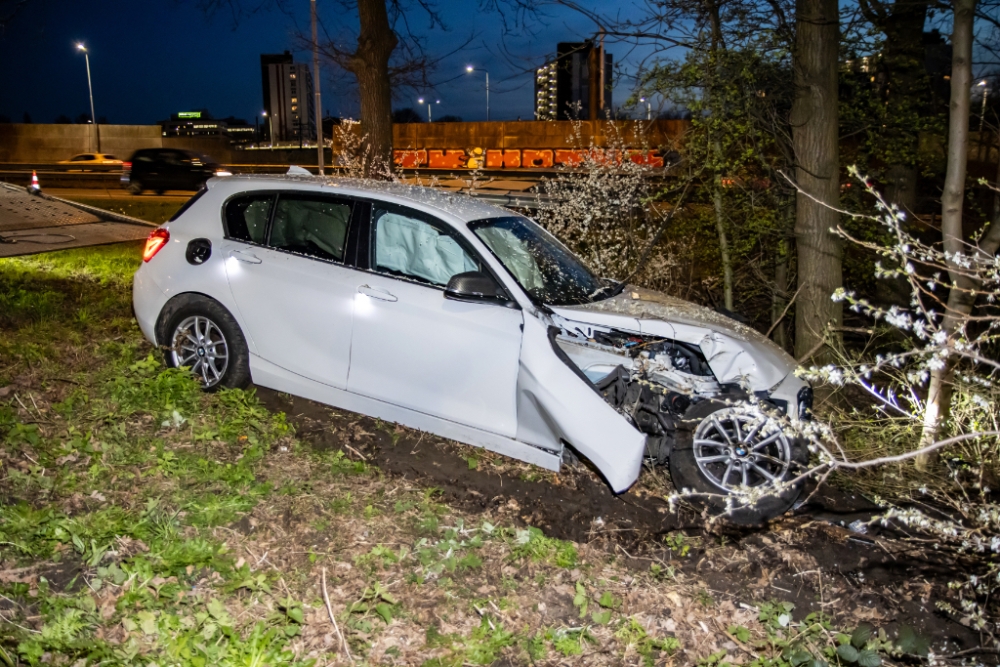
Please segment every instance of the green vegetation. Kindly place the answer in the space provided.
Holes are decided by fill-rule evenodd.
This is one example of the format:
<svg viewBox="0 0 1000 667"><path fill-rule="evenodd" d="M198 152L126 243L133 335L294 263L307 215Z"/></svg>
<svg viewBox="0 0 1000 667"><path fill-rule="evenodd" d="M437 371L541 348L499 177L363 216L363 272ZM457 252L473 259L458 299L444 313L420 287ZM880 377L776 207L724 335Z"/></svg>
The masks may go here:
<svg viewBox="0 0 1000 667"><path fill-rule="evenodd" d="M314 665L347 661L347 651L360 664L485 665L505 660L514 665L592 655L655 666L671 659L692 663L698 656L679 657L704 634L697 624L667 630L662 622L665 604L707 620L728 618L719 605L706 607L704 586L684 580L671 565L653 563L646 572L628 570L602 549L557 539L535 527L514 525L515 517L464 512L442 502L438 490L384 477L378 467L346 450L312 450L299 441L284 414L267 410L254 390L203 394L186 372L164 368L131 319L130 279L139 257L139 243L0 260L0 665L76 664L239 665ZM793 628L762 608L760 620L729 630L761 656L765 640L773 657L789 646L815 646L822 657L838 651L842 664L863 664L864 651L894 651L881 635L824 646L812 626L834 633L827 621L808 618ZM687 555L693 539L674 532L664 539L675 559Z"/></svg>

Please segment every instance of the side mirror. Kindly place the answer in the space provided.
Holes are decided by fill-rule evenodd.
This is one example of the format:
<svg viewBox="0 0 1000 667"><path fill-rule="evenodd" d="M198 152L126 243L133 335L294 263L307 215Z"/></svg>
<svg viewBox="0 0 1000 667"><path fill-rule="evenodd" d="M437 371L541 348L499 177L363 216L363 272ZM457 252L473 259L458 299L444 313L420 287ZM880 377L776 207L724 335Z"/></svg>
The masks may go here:
<svg viewBox="0 0 1000 667"><path fill-rule="evenodd" d="M473 271L454 275L448 282L444 294L445 298L461 301L505 303L510 300L505 291L492 276L486 273Z"/></svg>

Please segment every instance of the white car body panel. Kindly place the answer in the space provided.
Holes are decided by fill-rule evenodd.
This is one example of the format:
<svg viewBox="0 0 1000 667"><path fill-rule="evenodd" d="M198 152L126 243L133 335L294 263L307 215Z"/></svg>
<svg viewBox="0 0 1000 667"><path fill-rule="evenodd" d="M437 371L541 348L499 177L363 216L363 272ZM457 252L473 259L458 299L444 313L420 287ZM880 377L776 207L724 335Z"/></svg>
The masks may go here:
<svg viewBox="0 0 1000 667"><path fill-rule="evenodd" d="M351 370L347 388L355 393L508 437L515 437L517 422L515 395L521 340L522 310L488 304L445 300L442 289L368 272L356 271L354 335L351 350Z"/></svg>
<svg viewBox="0 0 1000 667"><path fill-rule="evenodd" d="M220 244L230 286L246 332L253 338L257 355L292 372L335 387L346 388L350 361L356 275L359 271L331 263L231 240Z"/></svg>
<svg viewBox="0 0 1000 667"><path fill-rule="evenodd" d="M250 366L253 379L256 384L340 408L431 433L460 442L482 448L554 471L559 471L561 459L559 455L500 435L436 417L344 390L321 384L289 372L265 361L251 354Z"/></svg>
<svg viewBox="0 0 1000 667"><path fill-rule="evenodd" d="M647 438L607 403L549 334L561 327L586 335L590 326L669 338L700 346L718 383L741 383L786 402L791 417L798 416L796 396L805 383L794 376L795 361L762 335L712 311L653 292L631 287L617 297L582 306L538 308L466 223L511 212L461 196L416 187L308 177L236 177L209 180L207 192L175 221L163 226L171 233L170 242L136 272L133 297L140 328L156 344L155 323L170 297L193 291L216 299L233 314L249 342L251 376L256 384L419 429L558 471L565 444L592 461L615 492L624 492L639 476ZM224 238L221 207L231 195L259 190L300 190L395 203L436 217L462 236L492 270L520 308L446 300L440 289L376 273L322 262ZM184 259L185 246L192 238L209 238L213 247L211 259L194 268ZM249 248L261 264L238 262L229 252ZM278 267L276 278L251 273L265 265ZM302 318L293 314L307 305L317 309Z"/></svg>

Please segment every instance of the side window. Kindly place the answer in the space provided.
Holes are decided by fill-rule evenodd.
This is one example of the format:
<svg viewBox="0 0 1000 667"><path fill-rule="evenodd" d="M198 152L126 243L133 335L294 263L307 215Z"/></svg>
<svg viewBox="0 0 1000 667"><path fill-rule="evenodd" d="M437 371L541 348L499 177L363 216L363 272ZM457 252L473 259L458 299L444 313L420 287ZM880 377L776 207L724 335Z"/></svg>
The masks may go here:
<svg viewBox="0 0 1000 667"><path fill-rule="evenodd" d="M314 195L282 194L278 199L268 244L277 249L298 253L326 260L343 261L352 209L351 203L326 197L318 197Z"/></svg>
<svg viewBox="0 0 1000 667"><path fill-rule="evenodd" d="M461 246L451 231L397 210L381 208L376 205L373 211L373 265L376 271L416 280L438 286L446 286L452 276L461 273L480 270L479 262Z"/></svg>
<svg viewBox="0 0 1000 667"><path fill-rule="evenodd" d="M225 216L227 237L257 244L263 244L265 240L266 230L275 198L274 194L261 193L231 199L226 205Z"/></svg>

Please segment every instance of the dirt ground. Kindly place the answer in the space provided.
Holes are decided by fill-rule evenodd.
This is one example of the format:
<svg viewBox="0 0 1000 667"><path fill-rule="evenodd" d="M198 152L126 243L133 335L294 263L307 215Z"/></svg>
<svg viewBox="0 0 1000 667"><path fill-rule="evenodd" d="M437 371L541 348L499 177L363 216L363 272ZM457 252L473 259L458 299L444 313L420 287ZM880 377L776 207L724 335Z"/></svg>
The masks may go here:
<svg viewBox="0 0 1000 667"><path fill-rule="evenodd" d="M808 489L799 508L766 526L747 528L721 523L708 527L696 507L684 506L673 512L663 499L670 490L666 470L645 470L637 486L616 497L598 476L583 464L565 466L557 475L491 453L260 387L257 393L268 408L285 412L301 440L320 450L340 449L353 458L361 458L402 481L440 490L442 502L471 513L497 514L514 523L542 528L549 535L619 554L634 571L648 571L652 563L664 563L705 583L708 594L738 606L770 600L791 601L799 612L825 612L849 625L867 621L891 634L906 625L929 640L937 656L975 655L981 637L936 608L934 600L946 597L947 585L966 564L922 546L894 528L868 524L878 507L868 499L829 486ZM688 536L690 548L682 558L675 538L679 531ZM996 655L977 655L982 664L997 664Z"/></svg>

